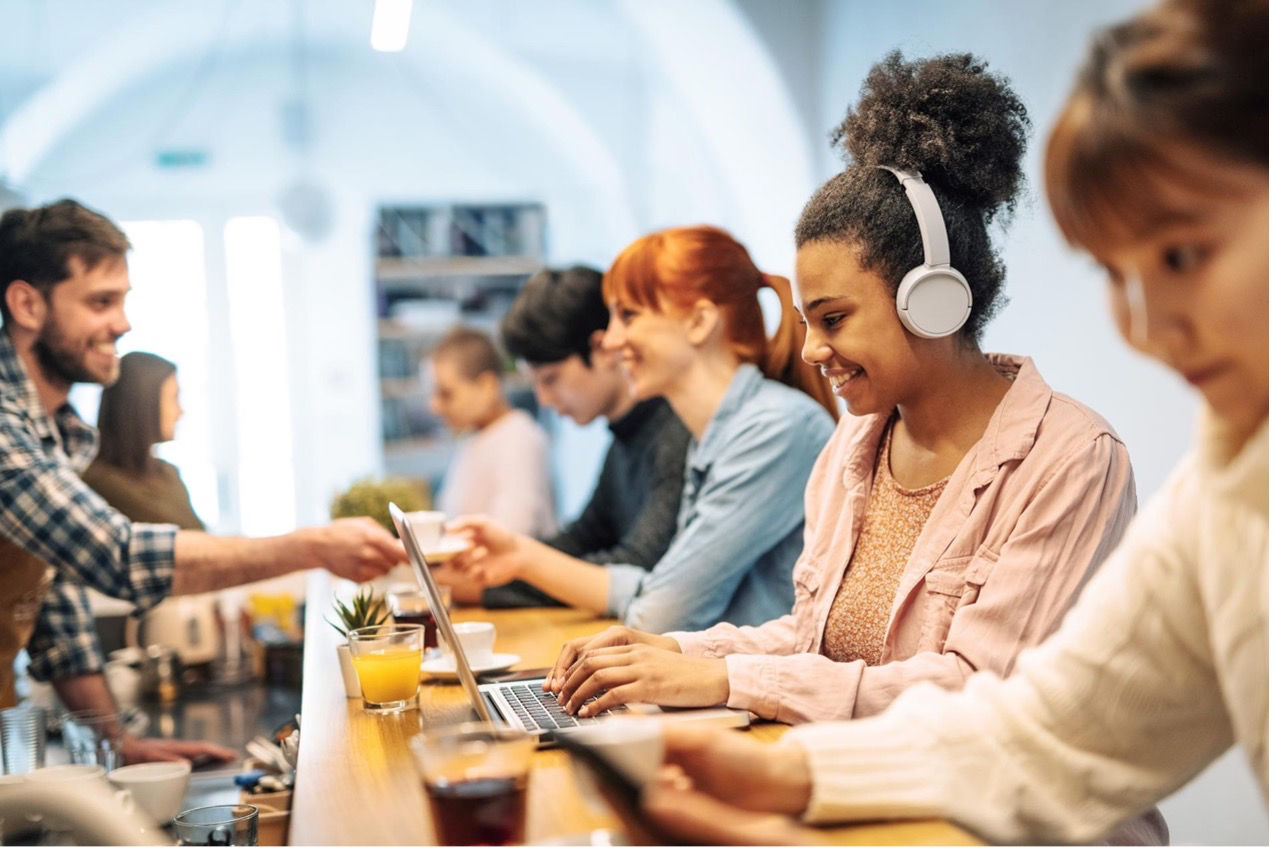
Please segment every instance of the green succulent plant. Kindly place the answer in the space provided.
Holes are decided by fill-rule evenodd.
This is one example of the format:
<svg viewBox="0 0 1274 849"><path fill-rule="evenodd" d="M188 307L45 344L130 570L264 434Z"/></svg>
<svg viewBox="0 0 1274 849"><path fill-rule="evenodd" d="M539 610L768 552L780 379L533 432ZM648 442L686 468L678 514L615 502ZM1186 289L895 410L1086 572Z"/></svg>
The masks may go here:
<svg viewBox="0 0 1274 849"><path fill-rule="evenodd" d="M333 608L339 622L324 619L343 636L348 637L349 632L364 627L384 624L389 619L389 612L383 595L379 595L371 587L363 587L353 598L349 605L333 597Z"/></svg>
<svg viewBox="0 0 1274 849"><path fill-rule="evenodd" d="M378 480L371 477L365 477L356 481L347 489L335 497L330 506L331 518L366 516L378 522L392 534L395 530L388 511L388 504L391 500L406 512L431 509L431 500L427 489L423 484L407 478L391 477Z"/></svg>

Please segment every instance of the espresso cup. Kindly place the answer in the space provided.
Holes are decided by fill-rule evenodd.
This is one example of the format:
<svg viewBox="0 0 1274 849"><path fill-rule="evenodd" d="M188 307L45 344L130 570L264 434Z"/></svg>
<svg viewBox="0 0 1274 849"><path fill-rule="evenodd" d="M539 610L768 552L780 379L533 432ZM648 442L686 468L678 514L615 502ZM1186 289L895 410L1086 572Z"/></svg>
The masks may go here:
<svg viewBox="0 0 1274 849"><path fill-rule="evenodd" d="M105 774L105 770L101 765L93 763L86 764L65 764L43 767L27 773L27 780L31 782L51 782L84 781L101 779Z"/></svg>
<svg viewBox="0 0 1274 849"><path fill-rule="evenodd" d="M103 670L107 685L119 708L124 709L136 706L140 696L142 676L140 672L127 662L120 660L110 660L104 665Z"/></svg>
<svg viewBox="0 0 1274 849"><path fill-rule="evenodd" d="M141 763L114 769L106 777L115 787L126 790L130 793L139 808L161 825L170 822L181 809L189 786L192 765L188 761Z"/></svg>
<svg viewBox="0 0 1274 849"><path fill-rule="evenodd" d="M453 625L456 637L471 667L483 667L492 661L496 633L494 624L489 622L461 622Z"/></svg>
<svg viewBox="0 0 1274 849"><path fill-rule="evenodd" d="M134 799L129 790L112 788L105 781L105 770L100 764L65 764L37 769L25 774L26 784L49 788L49 792L60 793L65 788L74 788L81 792L101 793L110 794L121 809L131 815L138 809ZM63 831L71 828L71 824L56 816L48 816L45 823L50 830Z"/></svg>
<svg viewBox="0 0 1274 849"><path fill-rule="evenodd" d="M412 511L405 514L406 520L410 525L423 554L427 555L436 550L442 538L447 514L439 511Z"/></svg>

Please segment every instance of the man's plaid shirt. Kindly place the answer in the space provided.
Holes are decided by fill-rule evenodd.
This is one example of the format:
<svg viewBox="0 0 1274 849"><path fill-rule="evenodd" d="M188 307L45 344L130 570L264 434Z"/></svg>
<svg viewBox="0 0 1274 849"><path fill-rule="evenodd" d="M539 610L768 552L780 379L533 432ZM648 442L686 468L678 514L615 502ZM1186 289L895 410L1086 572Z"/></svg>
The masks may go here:
<svg viewBox="0 0 1274 849"><path fill-rule="evenodd" d="M97 451L97 434L67 403L49 416L5 331L0 330L0 535L57 569L57 574L37 620L35 632L27 647L31 657L30 672L38 679L62 678L101 671L103 659L84 585L147 609L162 600L171 590L177 526L132 523L83 483L79 476ZM5 568L0 563L0 581Z"/></svg>

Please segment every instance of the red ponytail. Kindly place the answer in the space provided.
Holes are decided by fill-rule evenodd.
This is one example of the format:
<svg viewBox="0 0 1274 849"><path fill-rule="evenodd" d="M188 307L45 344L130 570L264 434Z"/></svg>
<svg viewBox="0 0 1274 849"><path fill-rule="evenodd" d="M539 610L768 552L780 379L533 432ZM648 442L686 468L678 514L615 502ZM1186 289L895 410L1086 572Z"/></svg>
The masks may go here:
<svg viewBox="0 0 1274 849"><path fill-rule="evenodd" d="M785 278L760 273L743 246L722 229L704 226L665 229L637 239L620 253L603 279L603 295L607 302L630 303L662 311L666 305L688 310L700 297L711 301L721 311L726 339L733 353L742 361L757 365L769 377L804 391L836 417L837 409L828 384L814 368L800 360L802 340L793 309L791 287ZM773 338L767 340L762 313L757 294L761 286L770 286L778 295L781 307L780 324Z"/></svg>

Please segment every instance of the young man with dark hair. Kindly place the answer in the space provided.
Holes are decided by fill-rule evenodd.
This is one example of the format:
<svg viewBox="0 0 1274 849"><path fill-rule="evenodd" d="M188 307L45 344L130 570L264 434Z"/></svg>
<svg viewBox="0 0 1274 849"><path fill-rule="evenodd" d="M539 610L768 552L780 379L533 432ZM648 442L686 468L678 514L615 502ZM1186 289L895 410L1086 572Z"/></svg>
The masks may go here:
<svg viewBox="0 0 1274 849"><path fill-rule="evenodd" d="M634 403L617 354L603 351L600 343L610 316L601 294L601 273L578 265L564 270L543 269L526 283L504 317L500 330L507 351L524 362L532 375L537 401L582 426L602 416L608 421L613 439L593 494L578 518L544 542L565 553L597 564L622 563L651 568L664 553L674 533L689 433L662 398ZM484 590L483 603L489 607L558 604L556 600L527 584L518 582Z"/></svg>
<svg viewBox="0 0 1274 849"><path fill-rule="evenodd" d="M25 644L31 656L30 672L38 679L50 679L67 709L114 712L115 706L102 675L103 659L83 585L148 609L170 594L200 593L320 565L342 577L361 582L385 573L404 557L402 546L370 519L350 519L270 538L221 538L168 525L133 523L108 505L78 477L97 451L97 434L67 402L74 382L111 384L120 372L116 343L130 328L123 305L130 286L126 257L130 242L112 221L70 199L39 208L10 210L0 217L0 472L0 707L14 704L13 659ZM125 761L168 760L208 755L229 759L235 752L199 741L141 739L125 736Z"/></svg>

